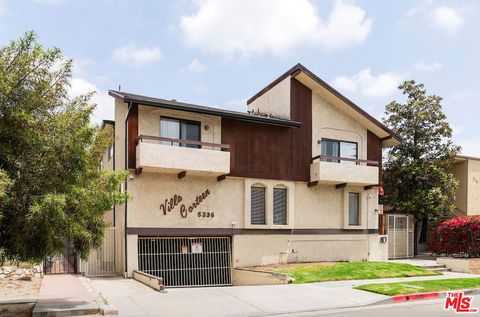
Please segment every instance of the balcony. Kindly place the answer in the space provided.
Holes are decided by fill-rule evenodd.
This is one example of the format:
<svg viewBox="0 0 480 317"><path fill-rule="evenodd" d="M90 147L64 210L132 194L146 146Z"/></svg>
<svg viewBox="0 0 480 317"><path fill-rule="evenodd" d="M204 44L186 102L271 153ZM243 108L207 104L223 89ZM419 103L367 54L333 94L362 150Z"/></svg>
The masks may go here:
<svg viewBox="0 0 480 317"><path fill-rule="evenodd" d="M377 185L379 182L379 162L375 161L329 156L319 155L312 158L310 169L310 183L315 184L345 184L357 186L364 186Z"/></svg>
<svg viewBox="0 0 480 317"><path fill-rule="evenodd" d="M168 138L153 136L140 135L137 139L136 144L136 167L137 171L148 171L165 173L170 174L178 174L179 178L186 175L203 176L218 176L230 173L230 158L229 145L179 139Z"/></svg>

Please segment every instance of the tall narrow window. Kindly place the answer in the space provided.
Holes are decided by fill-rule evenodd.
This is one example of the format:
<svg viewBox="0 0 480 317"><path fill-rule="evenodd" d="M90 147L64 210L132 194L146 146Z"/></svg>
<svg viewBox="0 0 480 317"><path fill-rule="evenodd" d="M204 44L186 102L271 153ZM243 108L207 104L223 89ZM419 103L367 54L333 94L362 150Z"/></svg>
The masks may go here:
<svg viewBox="0 0 480 317"><path fill-rule="evenodd" d="M287 189L283 188L274 188L273 193L273 223L276 225L286 225L287 223Z"/></svg>
<svg viewBox="0 0 480 317"><path fill-rule="evenodd" d="M360 220L359 199L359 193L349 193L349 225L351 226L360 225Z"/></svg>
<svg viewBox="0 0 480 317"><path fill-rule="evenodd" d="M194 121L176 119L161 117L160 122L160 137L196 141L201 141L200 130L200 122ZM199 148L200 146L196 144L189 144L183 143L179 145L185 147ZM161 144L165 144L169 145L172 143L167 141L162 141ZM180 143L174 143L172 144L178 146Z"/></svg>
<svg viewBox="0 0 480 317"><path fill-rule="evenodd" d="M358 158L358 148L357 143L326 139L321 140L321 154L324 156L329 156L356 159ZM356 164L355 161L339 160L337 159L325 158L324 161L330 162L352 164Z"/></svg>
<svg viewBox="0 0 480 317"><path fill-rule="evenodd" d="M251 225L262 225L266 224L265 217L265 195L266 191L264 187L257 187L251 186Z"/></svg>
<svg viewBox="0 0 480 317"><path fill-rule="evenodd" d="M113 151L114 153L113 148L113 144L111 144L108 150L108 159L110 160L113 156Z"/></svg>

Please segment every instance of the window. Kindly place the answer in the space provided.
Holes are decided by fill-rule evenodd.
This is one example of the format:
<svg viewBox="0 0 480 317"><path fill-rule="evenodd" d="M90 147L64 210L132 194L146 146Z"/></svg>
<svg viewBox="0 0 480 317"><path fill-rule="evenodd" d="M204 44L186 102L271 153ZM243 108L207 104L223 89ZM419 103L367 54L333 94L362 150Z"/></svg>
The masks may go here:
<svg viewBox="0 0 480 317"><path fill-rule="evenodd" d="M360 220L359 199L359 193L349 193L349 225L351 226L360 225Z"/></svg>
<svg viewBox="0 0 480 317"><path fill-rule="evenodd" d="M108 150L108 159L110 160L113 156L113 144L111 144Z"/></svg>
<svg viewBox="0 0 480 317"><path fill-rule="evenodd" d="M266 191L264 187L259 187L251 186L251 225L262 225L266 224L265 217L265 195Z"/></svg>
<svg viewBox="0 0 480 317"><path fill-rule="evenodd" d="M322 139L321 144L321 154L325 156L332 156L345 158L358 159L358 148L357 143L353 142L339 141L338 140ZM324 161L330 162L341 163L339 162L350 164L357 164L353 161L349 161L332 159L324 159Z"/></svg>
<svg viewBox="0 0 480 317"><path fill-rule="evenodd" d="M194 121L175 119L171 118L161 117L160 122L160 136L168 138L180 139L185 140L200 141L201 138L200 133L200 122ZM199 148L199 145L191 144L181 144L181 146L195 148ZM172 143L167 141L162 141L161 144L169 145ZM179 146L179 143L173 143L173 145Z"/></svg>
<svg viewBox="0 0 480 317"><path fill-rule="evenodd" d="M273 193L273 223L276 225L286 225L287 223L287 189L283 188L274 188Z"/></svg>
<svg viewBox="0 0 480 317"><path fill-rule="evenodd" d="M100 171L104 170L104 163L102 158L99 162L99 169Z"/></svg>

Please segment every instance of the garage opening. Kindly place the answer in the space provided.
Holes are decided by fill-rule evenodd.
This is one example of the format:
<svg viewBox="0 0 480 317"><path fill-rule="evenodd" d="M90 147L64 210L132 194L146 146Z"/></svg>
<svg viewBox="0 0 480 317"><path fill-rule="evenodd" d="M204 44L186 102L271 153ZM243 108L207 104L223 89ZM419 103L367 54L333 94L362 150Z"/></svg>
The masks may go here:
<svg viewBox="0 0 480 317"><path fill-rule="evenodd" d="M140 271L162 278L166 287L209 286L221 286L232 285L231 254L231 237L138 237L138 265Z"/></svg>

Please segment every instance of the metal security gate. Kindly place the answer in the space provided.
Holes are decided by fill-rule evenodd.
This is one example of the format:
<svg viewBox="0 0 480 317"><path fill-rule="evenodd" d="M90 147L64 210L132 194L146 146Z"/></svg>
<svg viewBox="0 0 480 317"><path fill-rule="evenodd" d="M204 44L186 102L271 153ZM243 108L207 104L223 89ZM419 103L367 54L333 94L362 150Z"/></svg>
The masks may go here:
<svg viewBox="0 0 480 317"><path fill-rule="evenodd" d="M80 264L80 271L88 277L101 276L109 276L118 274L116 266L116 255L118 251L118 244L120 241L119 232L118 228L111 227L105 229L104 236L104 240L101 246L90 253L88 259L85 261L82 260Z"/></svg>
<svg viewBox="0 0 480 317"><path fill-rule="evenodd" d="M220 286L232 284L231 256L231 241L230 237L138 237L138 262L139 270L158 277L162 277L166 287L207 286Z"/></svg>
<svg viewBox="0 0 480 317"><path fill-rule="evenodd" d="M44 274L60 274L77 273L77 258L74 252L72 244L66 241L64 251L60 254L49 256L45 259L44 264Z"/></svg>
<svg viewBox="0 0 480 317"><path fill-rule="evenodd" d="M413 258L413 252L414 248L413 244L414 240L413 235L413 228L414 230L413 220L411 216L400 214L388 214L388 258L390 259Z"/></svg>

